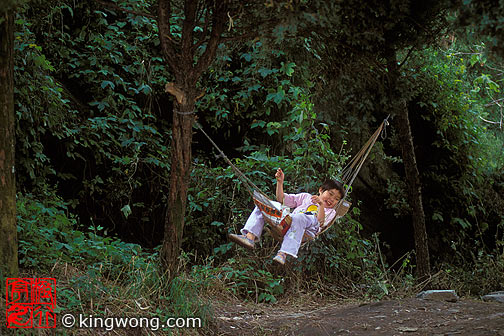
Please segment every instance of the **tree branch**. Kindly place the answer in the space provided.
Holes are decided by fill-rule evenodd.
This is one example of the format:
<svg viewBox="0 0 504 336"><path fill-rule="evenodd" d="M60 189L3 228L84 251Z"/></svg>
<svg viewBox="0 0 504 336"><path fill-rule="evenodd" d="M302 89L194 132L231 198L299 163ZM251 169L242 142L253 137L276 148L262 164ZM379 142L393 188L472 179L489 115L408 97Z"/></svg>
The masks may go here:
<svg viewBox="0 0 504 336"><path fill-rule="evenodd" d="M206 37L206 36L208 32L208 19L205 19L204 22L203 33L202 31L201 39L194 45L192 49L192 53L195 54L198 48L202 45L208 41L208 40ZM201 18L198 19L198 20L199 21Z"/></svg>
<svg viewBox="0 0 504 336"><path fill-rule="evenodd" d="M198 1L189 0L185 0L184 7L184 11L185 17L182 26L181 52L181 54L186 56L183 58L192 62L193 57L192 56L193 38L194 30L196 23L196 14L198 5Z"/></svg>
<svg viewBox="0 0 504 336"><path fill-rule="evenodd" d="M159 0L158 7L158 24L159 36L162 52L168 64L174 73L177 71L177 59L179 58L176 52L176 45L171 38L170 27L171 4L170 0Z"/></svg>
<svg viewBox="0 0 504 336"><path fill-rule="evenodd" d="M179 105L185 105L187 101L186 95L185 95L184 91L180 88L174 83L170 82L165 85L165 92L169 93L176 97L177 101Z"/></svg>
<svg viewBox="0 0 504 336"><path fill-rule="evenodd" d="M478 116L480 119L487 123L500 125L501 129L502 127L502 120L500 121L492 121L482 118L484 117Z"/></svg>
<svg viewBox="0 0 504 336"><path fill-rule="evenodd" d="M218 46L221 41L221 36L225 29L226 12L226 6L222 3L216 4L212 12L213 23L212 24L212 29L207 44L205 51L198 61L194 68L195 70L194 75L198 78L209 66L213 60L215 56Z"/></svg>
<svg viewBox="0 0 504 336"><path fill-rule="evenodd" d="M496 105L500 107L502 106L499 103L499 102L504 101L504 98L499 98L501 99L492 99L492 102L490 103L485 104L485 107L490 107L488 106Z"/></svg>
<svg viewBox="0 0 504 336"><path fill-rule="evenodd" d="M410 56L412 52L415 48L415 46L412 46L403 60L399 65L398 67L401 68L405 63Z"/></svg>

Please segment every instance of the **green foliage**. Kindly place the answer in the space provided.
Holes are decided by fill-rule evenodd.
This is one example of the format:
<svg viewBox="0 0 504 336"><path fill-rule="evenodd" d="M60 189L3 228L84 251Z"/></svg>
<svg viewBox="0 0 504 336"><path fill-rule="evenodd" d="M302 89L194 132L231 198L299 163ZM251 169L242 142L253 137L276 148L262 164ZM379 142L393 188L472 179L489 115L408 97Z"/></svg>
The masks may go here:
<svg viewBox="0 0 504 336"><path fill-rule="evenodd" d="M287 107L299 88L293 85L293 76L296 64L287 60L284 51L269 48L264 41L256 41L233 48L223 47L220 54L203 83L209 82L206 94L198 103L199 108L210 112L208 119L213 128L221 128L232 123L237 125L239 131L242 124L251 124L252 128L267 123L257 118L271 117L281 115L283 107ZM275 132L271 129L269 135Z"/></svg>
<svg viewBox="0 0 504 336"><path fill-rule="evenodd" d="M144 224L152 218L158 218L163 206L154 199L163 199L167 186L170 153L168 145L170 133L166 124L158 120L159 113L157 99L164 92L161 88L169 76L161 58L153 52L158 44L154 21L143 17L92 8L90 3L60 1L53 6L40 2L34 2L20 10L16 22L16 41L15 88L17 121L17 153L19 184L21 190L44 190L49 183L66 190L65 196L85 214L80 219L90 224L87 216L108 219L96 225L108 225L106 222ZM147 11L148 3L135 4L140 6ZM130 31L127 35L124 29L127 25Z"/></svg>
<svg viewBox="0 0 504 336"><path fill-rule="evenodd" d="M26 171L33 171L26 180L44 189L49 177L56 176L60 184L82 179L82 186L72 195L81 202L90 198L114 210L116 215L106 210L105 215L115 218L119 215L130 221L148 221L148 215L138 215L143 209L151 213L164 201L150 205L134 196L137 190L148 189L154 194L165 187L169 151L165 141L169 136L156 108L156 98L169 76L155 51L158 42L152 20L128 14L91 8L84 3L60 3L50 8L38 3L20 14L18 41L19 51L33 49L33 55L19 56L17 77L21 87L31 91L36 84L49 88L53 102L50 110L44 107L43 95L37 93L38 105L30 106L28 91L19 90L19 118L23 123L17 137L28 139L21 146L28 148L21 156ZM250 127L243 143L236 144L245 156L235 160L237 166L262 189L271 193L275 168L282 167L287 175L286 187L291 192L316 191L322 180L329 176L335 176L348 157L343 151L335 152L331 142L332 124L319 116L312 101L312 75L302 62L297 63L282 50L261 40L241 45L229 55L223 48L219 61L207 78L210 88L200 102L199 110L211 112L205 119L218 129L245 121ZM224 261L229 255L231 245L225 242L225 234L241 226L251 210L250 199L243 186L229 168L210 167L202 155L196 158L189 194L185 233L184 248L199 261L214 252L216 260ZM48 229L24 242L25 256L45 247L42 242L55 241L54 251L37 261L24 257L23 264L35 267L48 267L57 261L91 263L86 272L71 282L87 300L93 300L107 287L98 280L105 274L119 278L125 274L121 267L128 258L117 261L114 250L115 240L102 241L96 233L67 232L62 229ZM255 264L243 264L239 261L223 267L224 279L239 279L233 290L247 298L255 293L257 301L273 302L284 290L281 280ZM58 138L59 147L73 165L84 165L84 170L53 168L59 161L44 148L48 141L40 134ZM352 269L352 263L359 263L367 252L357 253L363 243L351 240L357 245L348 250L356 255L348 265L348 274L356 275L358 271ZM171 294L164 297L176 300L174 293L188 290L183 283L174 283ZM325 264L323 259L331 254L329 248L324 250L313 263ZM31 25L34 12L44 13L36 25ZM28 213L39 213L42 206L30 204ZM25 214L34 221L49 222L48 218ZM135 2L136 10L148 9L148 4ZM56 210L65 212L64 201L58 200ZM78 224L76 218L70 217L70 223L74 228ZM77 303L69 293L67 298L70 305ZM131 34L126 35L122 29L131 26ZM260 279L259 290L250 290ZM40 120L47 120L45 126L34 124ZM33 129L31 139L25 136L29 129ZM335 261L329 257L333 268L342 257ZM98 223L93 228L103 230ZM44 45L34 44L40 39ZM25 72L36 77L24 76Z"/></svg>
<svg viewBox="0 0 504 336"><path fill-rule="evenodd" d="M284 280L281 276L275 275L265 269L253 260L229 258L226 264L216 267L212 267L208 265L198 266L192 266L191 276L198 282L211 280L212 281L221 281L224 285L226 290L245 299L260 302L273 303L277 302L277 297L284 293Z"/></svg>
<svg viewBox="0 0 504 336"><path fill-rule="evenodd" d="M314 277L319 275L326 281L334 281L341 282L340 286L344 286L349 291L356 291L355 284L360 284L364 287L360 289L366 297L380 298L389 294L389 290L393 292L390 281L390 270L384 268L384 257L380 249L381 243L376 235L374 241L361 238L362 225L354 218L359 218L359 209L355 207L352 210L353 214L338 222L318 239L308 244L302 249L299 257L294 266L296 270L308 276ZM352 279L351 283L345 283L345 279Z"/></svg>
<svg viewBox="0 0 504 336"><path fill-rule="evenodd" d="M69 100L63 95L63 89L51 75L47 74L55 68L42 52L42 47L35 43L33 33L29 30L31 25L22 17L18 17L16 24L17 30L15 37L16 60L14 69L15 79L15 97L17 124L16 123L17 144L16 157L18 162L19 182L23 183L30 180L37 185L41 185L47 176L56 174L54 168L49 164L50 160L41 139L50 129L52 135L59 139L68 138L72 133L70 124L75 118L75 112L69 105Z"/></svg>
<svg viewBox="0 0 504 336"><path fill-rule="evenodd" d="M476 252L471 252L472 260L464 260L464 264L454 263L444 263L439 266L443 273L433 283L441 287L455 289L460 295L475 296L485 295L491 292L504 289L504 264L502 255L488 254L481 249ZM465 256L466 253L459 250L456 246L452 245L453 249L453 253L459 257ZM471 264L471 269L467 268L467 264Z"/></svg>
<svg viewBox="0 0 504 336"><path fill-rule="evenodd" d="M188 194L188 204L187 215L185 221L183 244L183 249L197 255L202 259L213 253L214 249L221 243L227 232L228 219L234 214L239 212L237 205L236 199L243 199L245 195L237 195L238 191L233 188L234 176L223 168L218 167L210 168L202 163L194 165L191 175L191 183ZM227 252L226 247L220 246L221 252Z"/></svg>
<svg viewBox="0 0 504 336"><path fill-rule="evenodd" d="M503 216L494 206L499 203L504 204L502 198L498 195L498 176L504 167L501 152L498 148L504 144L504 139L490 129L480 118L492 118L487 115L491 110L485 107L499 91L498 85L489 73L482 73L485 60L481 51L474 53L463 53L452 49L445 53L430 50L423 53L423 64L416 80L421 81L419 93L418 112L423 120L430 123L429 127L424 127L422 132L427 135L426 141L432 143L438 155L425 157L419 164L423 172L424 184L430 188L424 188L426 210L435 225L440 228L441 235L437 234L432 240L442 237L444 247L438 247L449 254L453 253L445 248L453 241L473 247L474 241L469 237L479 237L485 240L499 233ZM490 246L481 250L488 254L494 247ZM466 256L465 261L472 263L472 258Z"/></svg>
<svg viewBox="0 0 504 336"><path fill-rule="evenodd" d="M174 279L170 282L157 263L159 256L157 251L149 253L136 244L126 243L118 239L107 236L102 227L91 227L82 231L78 229L78 219L68 213L68 207L66 203L52 194L45 194L42 202L32 195L18 194L18 214L19 258L21 267L37 274L50 274L58 279L58 306L55 313L68 312L102 315L108 314L113 309L115 315L141 314L144 316L159 317L163 322L166 316L201 317L205 322L209 317L208 306L195 298L199 289L195 284L182 276ZM131 307L117 303L130 301ZM140 309L131 311L132 307L140 307Z"/></svg>
<svg viewBox="0 0 504 336"><path fill-rule="evenodd" d="M80 260L97 267L106 267L109 271L111 276L118 276L121 272L121 268L126 265L139 254L141 249L139 245L125 243L113 238L97 235L104 229L100 227L89 227L86 234L78 230L78 223L75 216L68 214L68 204L61 199L48 194L43 202L39 201L31 194L18 194L18 224L20 265L26 268L36 268L40 270L46 270L58 262L78 264Z"/></svg>
<svg viewBox="0 0 504 336"><path fill-rule="evenodd" d="M175 277L170 284L168 295L164 297L160 299L166 299L166 302L170 303L170 306L163 309L158 309L157 314L160 316L168 316L173 315L183 317L193 317L196 310L201 316L202 314L203 320L210 318L210 311L208 306L201 303L196 297L200 289L191 280L183 277Z"/></svg>
<svg viewBox="0 0 504 336"><path fill-rule="evenodd" d="M14 11L18 6L22 6L28 0L3 0L2 2L2 6L0 9L0 14L3 14L9 11ZM0 19L0 24L4 19L3 15Z"/></svg>
<svg viewBox="0 0 504 336"><path fill-rule="evenodd" d="M288 81L296 64L281 61L279 69L266 71L264 66L259 67L260 61L265 59L264 51L258 51L261 44L257 43L253 49L253 53L242 56L246 61L257 62L243 72L250 76L255 71L263 72L273 84L282 82L283 88L288 88L281 101L275 98L268 98L273 92L263 85L270 83L267 79L253 90L255 100L263 96L265 109L261 107L254 115L261 115L265 118L273 117L273 110L276 121L261 120L257 118L252 121L250 129L270 139L263 143L252 144L245 138L239 149L245 156L234 159L234 164L264 192L274 195L274 173L278 167L283 169L287 177L285 182L286 190L293 193L302 190L315 192L323 181L330 176L335 177L348 157L342 150L339 154L332 150L329 125L320 120L315 110L308 90ZM188 199L188 215L186 219L184 249L195 254L199 251L202 258L213 250L219 254L225 254L229 249L229 245L220 243L233 225L242 226L248 216L252 206L246 189L231 168L209 168L208 164L197 162L193 167ZM220 125L220 122L235 122L235 119L219 114L219 108L225 108L228 103L224 98L218 105L214 101L220 87L215 87L215 93L207 93L200 106L217 111L213 125ZM235 84L238 91L234 97L235 103L244 107L254 103L245 99L244 92L251 88L240 88L242 84ZM278 143L270 147L267 143L275 138ZM250 117L235 110L237 117ZM220 70L211 75L216 77ZM225 76L231 80L231 73ZM225 83L224 77L219 77ZM226 88L220 92L227 92Z"/></svg>
<svg viewBox="0 0 504 336"><path fill-rule="evenodd" d="M239 255L226 240L226 234L242 227L253 206L245 187L223 160L215 159L209 145L197 142L189 191L183 246L186 262L203 263L211 254L214 265L195 266L187 279L182 276L168 285L154 263L157 253L146 255L139 247L108 236L105 227L132 234L148 243L160 235L146 232L163 221L168 183L170 151L164 84L172 79L161 58L156 22L151 18L98 6L94 3L65 1L33 1L19 10L16 22L16 61L15 65L17 130L17 168L19 189L20 261L23 267L44 272L64 263L80 268L61 293L64 304L72 309L99 300L102 294L157 297L162 307L156 314L181 313L203 309L199 302L186 299L215 280L223 281L232 293L257 302L273 302L294 287L296 277L361 284L347 287L378 299L396 291L399 279L411 286L411 255L404 257L397 277L382 258L380 239L361 238L362 222L376 220L358 216L369 205L359 204L324 236L304 248L292 271L282 278L269 269L270 255L277 245L266 235L260 251L253 255ZM476 274L490 277L504 246L503 190L503 138L494 124L483 123L481 119L498 120L502 112L496 104L502 91L501 66L488 56L481 42L470 48L443 52L433 48L417 50L444 22L445 1L429 1L412 5L399 1L372 3L316 1L302 4L303 11L292 11L270 36L219 47L217 60L199 85L206 93L197 103L198 116L207 131L213 131L239 169L265 192L274 196L274 171L279 167L286 172L286 192L315 192L325 177L336 177L348 158L347 151L357 149L377 120L390 109L386 57L395 49L403 67L397 91L407 100L418 153L431 246L440 263L455 252L453 272L457 274L466 265L475 265ZM380 149L387 164L371 166L385 168L376 184L390 195L385 203L402 221L409 211L394 131ZM133 11L154 12L155 2L125 0L114 3ZM182 10L178 2L173 6L172 32L175 40L180 39ZM269 17L301 4L277 2L266 5ZM234 17L237 27L245 27L252 16ZM51 189L59 189L65 200L51 196ZM44 193L43 200L25 193L29 191ZM482 18L485 30L494 18ZM195 36L203 32L204 23L195 29ZM81 217L70 214L76 205ZM346 140L356 147L349 150ZM105 301L94 308L103 309Z"/></svg>
<svg viewBox="0 0 504 336"><path fill-rule="evenodd" d="M236 232L243 226L252 208L249 194L230 167L224 169L219 167L211 168L202 164L194 165L189 200L190 211L184 236L192 238L185 241L184 249L194 255L202 250L210 250L211 246L218 246L213 249L215 261L225 263L212 268L212 272L223 273L218 279L234 279L233 285L227 285L237 294L260 301L275 301L280 289L278 280L269 276L264 269L271 261L264 263L255 261L254 257L233 258L229 259L231 244L224 242L225 233ZM300 89L295 100L291 100L292 107L280 121L265 123L256 122L251 126L263 129L266 133L280 137L287 145L282 149L286 155L274 155L269 148L262 146L248 147L249 154L239 159L234 159L234 164L264 192L274 196L274 173L279 166L286 173L285 192L316 192L323 180L329 176L336 176L348 157L344 152L336 153L332 150L329 126L320 122L307 93ZM349 278L356 282L369 284L368 295L375 297L389 294L386 282L386 274L378 265L377 245L360 237L361 224L355 219L347 218L319 239L306 246L295 265L295 271L303 274L305 279L316 278L321 272L327 281L336 281ZM274 242L265 233L262 245L264 251L257 252L270 260L270 248ZM353 216L358 216L360 210L355 206L352 211ZM268 282L257 283L261 277ZM216 276L205 273L204 277Z"/></svg>
<svg viewBox="0 0 504 336"><path fill-rule="evenodd" d="M462 33L472 39L477 39L476 44L482 40L488 43L490 50L501 57L504 57L504 41L503 37L504 27L501 19L504 13L504 4L501 2L496 2L488 0L480 0L478 1L463 1L461 6L458 9L457 23L456 27L462 30L467 30Z"/></svg>
<svg viewBox="0 0 504 336"><path fill-rule="evenodd" d="M343 153L338 154L333 151L330 143L329 126L319 121L307 94L299 92L296 100L291 102L292 106L283 120L257 126L280 136L283 142L289 144L283 148L285 155L275 155L265 146L255 146L259 149L251 152L242 158L235 159L234 165L263 191L272 195L274 194L274 173L278 167L283 169L286 175L285 189L289 192L297 192L302 189L308 192L316 192L325 179L336 176L348 157ZM186 242L184 249L205 251L204 255L212 251L224 234L231 223L243 223L251 210L250 199L246 189L231 168L210 168L204 164L193 165L192 179L188 199L188 213L185 230ZM222 247L224 253L227 247Z"/></svg>

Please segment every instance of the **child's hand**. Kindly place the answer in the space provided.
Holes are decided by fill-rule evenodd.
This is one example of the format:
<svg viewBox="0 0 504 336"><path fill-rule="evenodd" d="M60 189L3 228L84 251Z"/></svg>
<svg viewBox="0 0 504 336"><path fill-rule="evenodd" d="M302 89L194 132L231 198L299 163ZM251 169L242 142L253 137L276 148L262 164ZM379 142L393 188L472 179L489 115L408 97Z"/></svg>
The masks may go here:
<svg viewBox="0 0 504 336"><path fill-rule="evenodd" d="M282 170L280 169L282 168L278 168L276 173L275 176L276 179L278 183L283 183L284 181L284 174Z"/></svg>
<svg viewBox="0 0 504 336"><path fill-rule="evenodd" d="M317 195L312 195L311 200L313 203L321 205L322 203L322 202L319 196Z"/></svg>

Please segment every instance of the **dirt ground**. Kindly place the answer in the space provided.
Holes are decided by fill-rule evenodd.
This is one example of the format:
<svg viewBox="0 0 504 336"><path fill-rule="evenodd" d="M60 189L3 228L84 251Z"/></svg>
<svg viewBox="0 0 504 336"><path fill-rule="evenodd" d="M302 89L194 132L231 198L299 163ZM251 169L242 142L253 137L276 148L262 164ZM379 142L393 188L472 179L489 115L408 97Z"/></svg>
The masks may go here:
<svg viewBox="0 0 504 336"><path fill-rule="evenodd" d="M463 298L454 303L413 298L365 303L333 302L323 302L311 300L295 304L286 302L272 305L239 303L220 303L214 305L216 321L215 335L304 335L308 336L323 335L404 335L418 336L422 335L435 336L447 335L494 336L504 336L504 303L484 302L480 300Z"/></svg>

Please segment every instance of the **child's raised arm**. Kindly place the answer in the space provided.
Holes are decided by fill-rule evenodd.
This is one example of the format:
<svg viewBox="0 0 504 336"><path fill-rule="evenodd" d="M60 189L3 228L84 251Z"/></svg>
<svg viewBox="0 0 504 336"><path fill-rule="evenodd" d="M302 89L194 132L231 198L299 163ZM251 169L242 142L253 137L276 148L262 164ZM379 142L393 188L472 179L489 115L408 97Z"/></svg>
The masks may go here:
<svg viewBox="0 0 504 336"><path fill-rule="evenodd" d="M320 226L323 226L325 223L325 209L321 200L320 201L320 197L316 195L313 195L311 199L314 203L318 204L319 207L318 208L317 220L319 221Z"/></svg>
<svg viewBox="0 0 504 336"><path fill-rule="evenodd" d="M284 179L284 174L280 167L279 169L278 167L275 177L277 181L276 192L276 197L278 202L283 203L284 197L283 185Z"/></svg>

